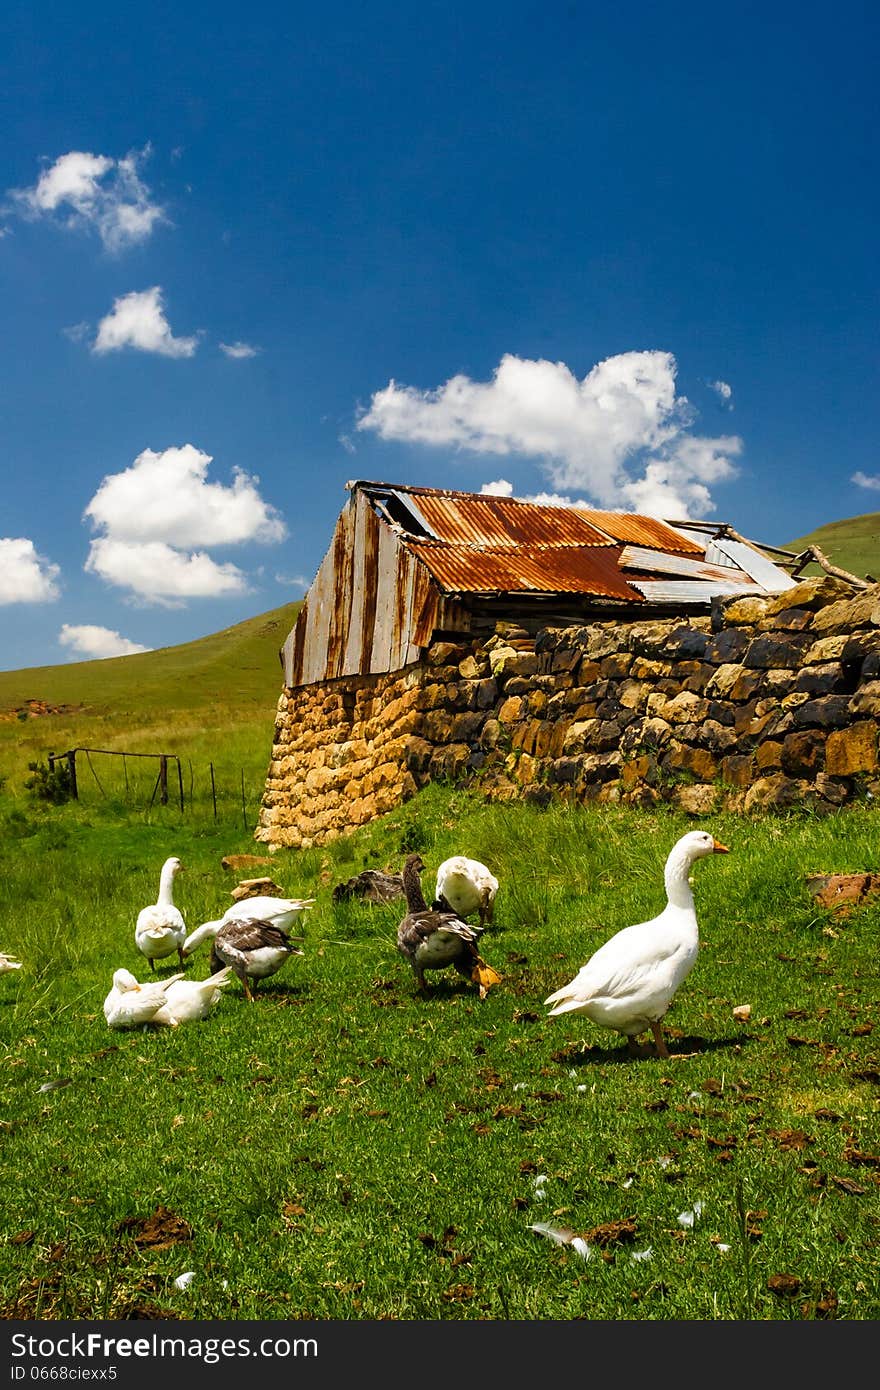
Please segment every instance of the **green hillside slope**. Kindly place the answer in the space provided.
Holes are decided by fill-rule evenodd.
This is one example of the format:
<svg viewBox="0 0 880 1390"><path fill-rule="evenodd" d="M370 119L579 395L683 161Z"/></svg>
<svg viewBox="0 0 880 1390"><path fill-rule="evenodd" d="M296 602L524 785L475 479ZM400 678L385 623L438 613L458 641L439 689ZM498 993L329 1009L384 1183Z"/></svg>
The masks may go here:
<svg viewBox="0 0 880 1390"><path fill-rule="evenodd" d="M111 709L117 714L186 711L225 702L237 711L249 706L260 710L273 709L283 681L278 651L293 625L301 603L295 602L256 616L231 627L186 644L114 658L0 672L0 714L21 709L30 701L44 702L52 707L65 706L95 713Z"/></svg>
<svg viewBox="0 0 880 1390"><path fill-rule="evenodd" d="M820 548L830 562L861 578L870 577L880 580L880 513L871 513L860 516L831 522L804 536L794 540L781 542L783 548L799 553L814 543ZM810 565L803 573L808 574L821 572L818 566Z"/></svg>

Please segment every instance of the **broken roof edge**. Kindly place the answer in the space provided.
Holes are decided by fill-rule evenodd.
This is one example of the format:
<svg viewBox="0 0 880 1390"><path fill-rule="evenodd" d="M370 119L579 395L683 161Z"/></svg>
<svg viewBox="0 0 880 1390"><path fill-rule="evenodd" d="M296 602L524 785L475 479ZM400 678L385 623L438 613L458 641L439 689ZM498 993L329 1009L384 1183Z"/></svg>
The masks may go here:
<svg viewBox="0 0 880 1390"><path fill-rule="evenodd" d="M798 557L796 552L744 536L728 522L703 519L652 517L637 512L595 506L585 501L570 503L542 503L516 497L479 493L458 488L442 488L366 479L349 479L344 488L353 495L360 489L366 494L374 491L391 495L402 493L417 496L493 500L524 507L554 507L560 510L591 514L591 524L599 531L602 526L594 519L604 513L609 517L625 518L629 517L655 521L679 533L692 531L710 539L731 539L742 543L761 553L770 553L784 558L780 563L780 568L785 568L786 561L795 562ZM443 538L433 535L429 528L427 537L409 531L390 518L385 518L393 529L416 540L434 539L444 543ZM616 538L606 533L608 540L615 544Z"/></svg>

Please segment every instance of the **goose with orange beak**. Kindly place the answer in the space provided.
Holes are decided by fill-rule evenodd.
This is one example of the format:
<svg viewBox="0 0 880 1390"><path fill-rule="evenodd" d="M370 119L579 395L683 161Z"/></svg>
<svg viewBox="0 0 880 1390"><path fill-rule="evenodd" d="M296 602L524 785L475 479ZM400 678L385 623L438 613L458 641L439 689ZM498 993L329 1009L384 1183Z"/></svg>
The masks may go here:
<svg viewBox="0 0 880 1390"><path fill-rule="evenodd" d="M670 1057L660 1025L680 986L693 967L698 953L698 924L689 875L692 866L698 858L730 851L707 831L691 831L680 838L667 857L664 874L667 902L662 912L650 920L625 927L600 946L572 980L543 1001L551 1006L548 1018L568 1014L584 1015L597 1025L620 1032L626 1037L628 1051L639 1056L638 1037L650 1029L658 1057Z"/></svg>

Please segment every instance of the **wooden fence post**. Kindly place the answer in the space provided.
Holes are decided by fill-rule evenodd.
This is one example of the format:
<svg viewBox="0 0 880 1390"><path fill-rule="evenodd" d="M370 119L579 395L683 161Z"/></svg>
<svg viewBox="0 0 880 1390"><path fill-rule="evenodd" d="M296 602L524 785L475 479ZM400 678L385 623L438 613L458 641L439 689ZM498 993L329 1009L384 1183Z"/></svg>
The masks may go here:
<svg viewBox="0 0 880 1390"><path fill-rule="evenodd" d="M73 799L78 799L78 792L76 774L76 749L68 751L66 755L68 767L71 795Z"/></svg>

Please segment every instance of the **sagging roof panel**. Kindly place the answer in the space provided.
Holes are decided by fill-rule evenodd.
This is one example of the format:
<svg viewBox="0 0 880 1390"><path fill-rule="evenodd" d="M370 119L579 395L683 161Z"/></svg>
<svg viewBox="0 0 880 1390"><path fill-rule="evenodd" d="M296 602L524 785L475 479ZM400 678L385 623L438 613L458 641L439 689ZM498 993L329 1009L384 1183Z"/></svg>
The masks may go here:
<svg viewBox="0 0 880 1390"><path fill-rule="evenodd" d="M483 551L464 545L413 542L407 548L420 559L445 593L542 593L547 594L576 593L639 604L643 598L626 580L618 568L620 546L606 544L601 546L592 544L585 550L574 546L556 548L532 544L522 544L508 548Z"/></svg>
<svg viewBox="0 0 880 1390"><path fill-rule="evenodd" d="M583 508L578 508L590 522L613 539L622 543L667 552L702 555L704 547L661 520L640 515Z"/></svg>

